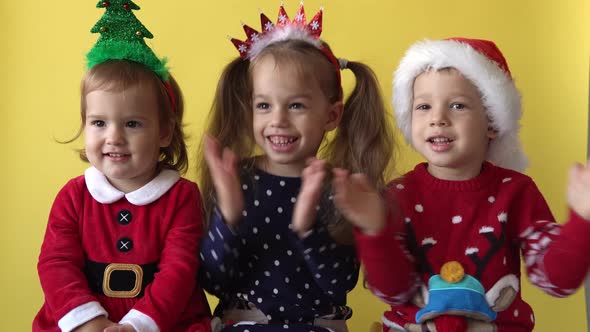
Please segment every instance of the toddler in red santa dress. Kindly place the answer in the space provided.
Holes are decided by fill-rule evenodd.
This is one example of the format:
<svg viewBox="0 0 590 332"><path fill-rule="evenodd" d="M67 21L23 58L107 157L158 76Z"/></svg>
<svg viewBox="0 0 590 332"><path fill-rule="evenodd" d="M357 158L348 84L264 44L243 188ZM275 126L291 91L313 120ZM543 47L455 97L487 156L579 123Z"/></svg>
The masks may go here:
<svg viewBox="0 0 590 332"><path fill-rule="evenodd" d="M197 286L198 246L202 233L201 199L197 185L179 176L187 167L187 152L182 129L183 103L180 89L161 61L143 41L143 36L152 36L130 11L139 8L132 1L103 1L98 5L106 8L105 16L92 31L101 32L101 37L87 56L89 68L82 81L81 102L81 131L85 137L85 148L81 153L81 158L91 164L84 174L69 181L58 194L51 210L38 264L38 271L46 302L33 321L32 331L210 331L210 311L202 289Z"/></svg>

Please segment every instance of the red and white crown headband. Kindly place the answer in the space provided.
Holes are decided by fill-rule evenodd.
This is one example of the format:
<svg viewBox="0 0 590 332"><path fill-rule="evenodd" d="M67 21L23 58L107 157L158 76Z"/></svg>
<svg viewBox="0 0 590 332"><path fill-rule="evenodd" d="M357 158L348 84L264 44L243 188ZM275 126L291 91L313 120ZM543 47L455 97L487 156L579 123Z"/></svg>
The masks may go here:
<svg viewBox="0 0 590 332"><path fill-rule="evenodd" d="M306 17L303 2L300 2L299 8L294 19L290 20L284 8L283 2L281 3L276 24L273 23L264 13L260 12L261 28L261 33L245 24L243 26L247 39L243 41L235 38L229 38L239 52L241 57L247 59L253 59L265 48L270 45L277 42L287 40L301 40L310 43L323 52L337 69L339 82L341 82L340 73L340 69L346 69L347 60L341 59L337 59L329 49L325 47L319 37L322 31L322 27L323 8L321 8L308 23Z"/></svg>

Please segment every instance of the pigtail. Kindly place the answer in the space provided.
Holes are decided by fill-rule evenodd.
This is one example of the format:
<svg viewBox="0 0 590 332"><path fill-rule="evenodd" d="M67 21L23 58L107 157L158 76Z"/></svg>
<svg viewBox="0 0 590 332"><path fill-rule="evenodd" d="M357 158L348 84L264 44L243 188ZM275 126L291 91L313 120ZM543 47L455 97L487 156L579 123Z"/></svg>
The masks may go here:
<svg viewBox="0 0 590 332"><path fill-rule="evenodd" d="M209 113L205 132L218 140L221 146L230 148L238 157L240 161L252 155L254 148L254 141L251 124L251 86L249 78L249 61L241 58L237 58L226 66L219 79L213 103ZM203 202L204 222L207 228L215 203L215 191L208 167L204 157L203 145L201 145L198 152L199 162L199 175Z"/></svg>
<svg viewBox="0 0 590 332"><path fill-rule="evenodd" d="M371 183L381 192L393 171L393 159L395 143L393 131L382 96L377 79L374 73L367 65L357 62L348 62L347 66L354 74L356 78L356 84L351 94L346 100L341 121L335 136L327 146L328 156L331 156L331 165L348 169L352 172L361 172L367 175Z"/></svg>
<svg viewBox="0 0 590 332"><path fill-rule="evenodd" d="M347 169L354 173L360 172L366 174L371 184L379 191L383 190L393 170L393 155L395 144L393 132L382 97L377 79L373 71L367 66L358 62L348 62L347 66L354 74L356 78L356 84L351 94L346 100L341 121L333 139L328 142L324 149L326 155L332 166ZM339 243L350 244L354 243L352 232L352 225L344 219L342 215L336 213L329 217L328 229L332 237Z"/></svg>

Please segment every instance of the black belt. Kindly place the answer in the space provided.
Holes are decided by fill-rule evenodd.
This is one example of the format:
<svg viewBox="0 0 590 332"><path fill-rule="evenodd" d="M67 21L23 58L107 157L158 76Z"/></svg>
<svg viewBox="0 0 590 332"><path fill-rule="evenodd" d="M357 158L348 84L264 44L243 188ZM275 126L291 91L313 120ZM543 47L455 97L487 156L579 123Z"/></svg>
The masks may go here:
<svg viewBox="0 0 590 332"><path fill-rule="evenodd" d="M158 272L158 262L140 265L134 264L108 263L102 263L86 260L85 273L91 291L97 294L103 294L110 297L123 298L129 298L142 297L146 286L150 284L154 279L154 275Z"/></svg>

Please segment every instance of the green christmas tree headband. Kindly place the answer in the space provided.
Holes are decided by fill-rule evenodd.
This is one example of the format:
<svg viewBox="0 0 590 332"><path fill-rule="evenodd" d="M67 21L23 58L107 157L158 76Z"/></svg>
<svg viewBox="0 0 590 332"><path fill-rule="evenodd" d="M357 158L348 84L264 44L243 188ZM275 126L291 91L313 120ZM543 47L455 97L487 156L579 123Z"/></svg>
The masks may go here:
<svg viewBox="0 0 590 332"><path fill-rule="evenodd" d="M138 10L141 8L130 0L107 0L99 1L96 7L106 9L104 14L91 30L92 33L101 33L96 43L86 56L87 58L87 69L111 59L128 60L143 64L156 73L162 80L166 82L169 76L165 58L159 59L145 42L144 38L153 38L151 32L137 19L131 10Z"/></svg>

